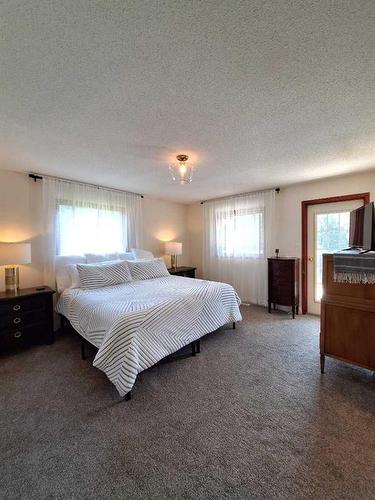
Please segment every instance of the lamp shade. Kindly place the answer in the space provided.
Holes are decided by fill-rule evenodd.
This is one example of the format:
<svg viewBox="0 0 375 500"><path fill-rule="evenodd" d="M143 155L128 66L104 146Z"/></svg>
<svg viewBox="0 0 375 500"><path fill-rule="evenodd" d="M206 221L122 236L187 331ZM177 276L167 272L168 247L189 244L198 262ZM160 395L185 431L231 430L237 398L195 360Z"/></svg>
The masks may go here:
<svg viewBox="0 0 375 500"><path fill-rule="evenodd" d="M165 245L165 254L168 255L182 255L182 243L180 242L166 242Z"/></svg>
<svg viewBox="0 0 375 500"><path fill-rule="evenodd" d="M0 265L10 265L27 264L31 263L31 243L0 243Z"/></svg>

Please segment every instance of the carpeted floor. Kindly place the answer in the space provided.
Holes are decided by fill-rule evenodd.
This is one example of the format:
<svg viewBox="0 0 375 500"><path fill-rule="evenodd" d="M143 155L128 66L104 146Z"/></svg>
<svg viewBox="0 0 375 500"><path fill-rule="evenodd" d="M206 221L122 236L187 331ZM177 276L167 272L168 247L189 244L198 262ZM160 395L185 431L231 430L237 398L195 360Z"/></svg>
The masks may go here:
<svg viewBox="0 0 375 500"><path fill-rule="evenodd" d="M131 402L117 402L114 390L103 374L91 366L91 359L81 362L78 337L70 334L60 336L53 346L39 346L17 354L0 357L0 436L1 440L0 495L1 499L88 498L158 498L255 498L367 499L375 497L375 383L370 372L328 359L325 375L320 376L318 345L319 322L316 318L305 316L292 320L284 313L268 314L263 308L243 307L244 320L235 331L222 329L202 340L202 353L198 356L169 359L141 374L136 384Z"/></svg>

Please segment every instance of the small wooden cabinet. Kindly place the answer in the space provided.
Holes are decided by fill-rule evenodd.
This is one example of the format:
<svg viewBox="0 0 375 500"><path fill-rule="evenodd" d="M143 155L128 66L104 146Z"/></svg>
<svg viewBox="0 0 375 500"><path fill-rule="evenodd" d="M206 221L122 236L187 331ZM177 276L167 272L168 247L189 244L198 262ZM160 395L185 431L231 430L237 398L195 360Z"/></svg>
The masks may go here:
<svg viewBox="0 0 375 500"><path fill-rule="evenodd" d="M193 267L180 266L180 267L173 268L169 268L168 270L170 274L178 276L193 278L195 278L195 273L196 269L197 268Z"/></svg>
<svg viewBox="0 0 375 500"><path fill-rule="evenodd" d="M334 272L333 267L333 256L326 253L323 257L323 296L321 302L321 327L320 338L321 372L324 373L325 355L375 371L375 285L367 284L335 283L333 279Z"/></svg>
<svg viewBox="0 0 375 500"><path fill-rule="evenodd" d="M268 309L271 314L271 306L276 307L276 304L284 306L288 306L292 308L292 314L294 319L296 314L298 314L299 302L299 259L291 257L268 258Z"/></svg>
<svg viewBox="0 0 375 500"><path fill-rule="evenodd" d="M55 292L48 287L44 287L40 291L35 288L21 289L16 294L13 292L0 292L0 350L8 350L9 348L25 346L37 342L53 343L53 306L52 297Z"/></svg>

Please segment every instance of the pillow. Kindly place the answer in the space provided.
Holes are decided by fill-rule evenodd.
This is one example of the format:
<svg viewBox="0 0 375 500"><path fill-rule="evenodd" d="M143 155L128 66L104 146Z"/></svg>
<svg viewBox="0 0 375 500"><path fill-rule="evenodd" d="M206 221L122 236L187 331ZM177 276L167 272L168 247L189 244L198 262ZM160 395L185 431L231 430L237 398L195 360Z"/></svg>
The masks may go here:
<svg viewBox="0 0 375 500"><path fill-rule="evenodd" d="M132 252L123 252L118 254L118 258L121 260L134 260L134 256L133 256Z"/></svg>
<svg viewBox="0 0 375 500"><path fill-rule="evenodd" d="M130 261L127 263L129 267L133 280L142 280L168 276L170 275L163 259L164 258L156 258L152 260L134 261L135 262Z"/></svg>
<svg viewBox="0 0 375 500"><path fill-rule="evenodd" d="M119 254L116 252L112 253L104 254L95 254L89 253L85 254L86 260L88 264L108 261L112 261L119 260Z"/></svg>
<svg viewBox="0 0 375 500"><path fill-rule="evenodd" d="M127 262L123 261L117 261L119 262L104 263L95 265L93 264L78 264L77 267L81 288L96 288L114 285L132 281L132 277Z"/></svg>
<svg viewBox="0 0 375 500"><path fill-rule="evenodd" d="M151 260L149 259L154 259L154 256L152 252L145 250L132 248L131 251L133 255L134 259L138 259L138 260L142 259L146 259Z"/></svg>
<svg viewBox="0 0 375 500"><path fill-rule="evenodd" d="M80 286L80 282L79 275L76 264L71 264L66 266L70 279L70 284L69 288L79 288Z"/></svg>
<svg viewBox="0 0 375 500"><path fill-rule="evenodd" d="M56 259L56 284L58 292L61 293L67 288L72 287L72 273L71 268L75 267L76 263L83 264L86 262L86 258L83 256L57 256ZM76 280L74 280L79 282L78 278L76 275Z"/></svg>

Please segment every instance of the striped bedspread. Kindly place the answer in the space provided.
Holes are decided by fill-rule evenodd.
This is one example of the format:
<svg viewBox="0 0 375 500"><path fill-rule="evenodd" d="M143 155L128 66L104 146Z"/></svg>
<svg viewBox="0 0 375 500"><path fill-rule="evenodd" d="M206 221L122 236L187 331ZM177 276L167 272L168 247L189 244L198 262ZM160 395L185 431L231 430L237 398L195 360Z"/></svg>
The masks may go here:
<svg viewBox="0 0 375 500"><path fill-rule="evenodd" d="M68 289L63 292L55 309L68 319L76 331L99 349L93 363L95 367L104 371L122 397L133 388L138 373L152 366L166 356L177 351L186 345L230 322L238 321L242 319L239 309L240 300L232 286L223 283L173 276L138 281L95 289Z"/></svg>

